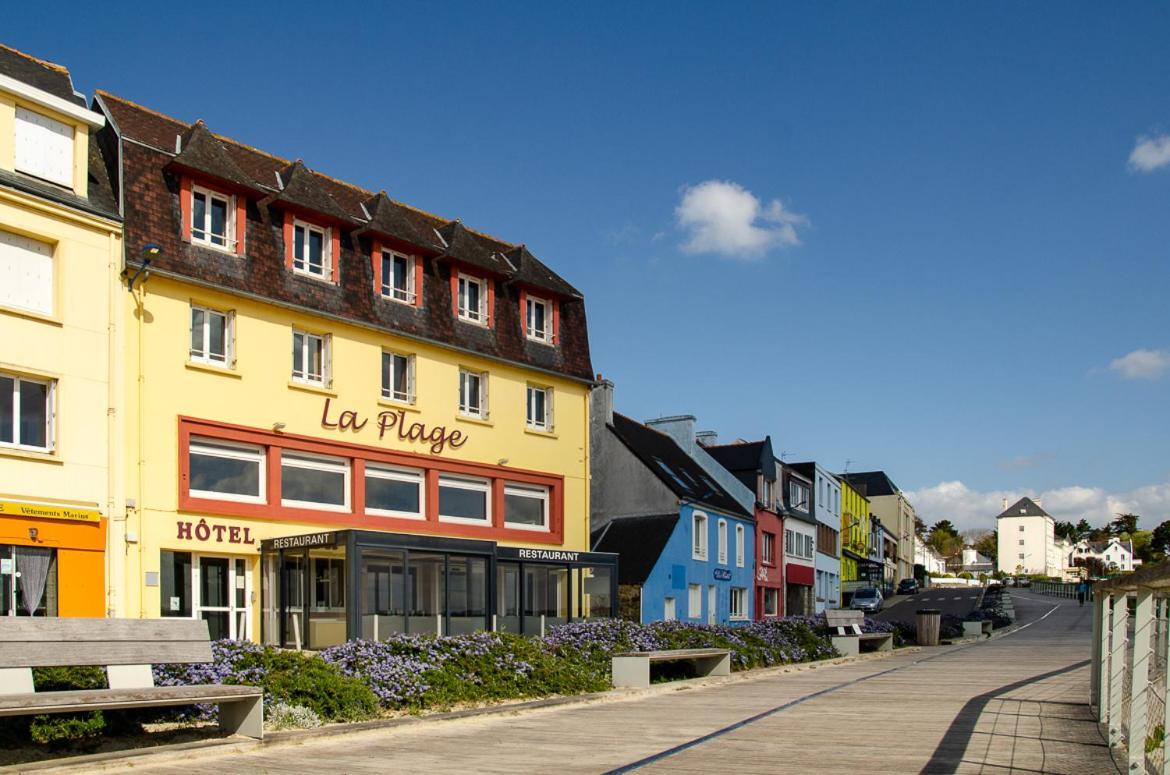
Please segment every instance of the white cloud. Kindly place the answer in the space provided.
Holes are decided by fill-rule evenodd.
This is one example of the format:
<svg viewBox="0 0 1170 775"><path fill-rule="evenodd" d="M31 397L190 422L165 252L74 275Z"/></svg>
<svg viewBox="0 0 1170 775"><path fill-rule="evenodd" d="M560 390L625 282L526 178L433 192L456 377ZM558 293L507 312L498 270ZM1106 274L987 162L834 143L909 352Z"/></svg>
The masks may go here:
<svg viewBox="0 0 1170 775"><path fill-rule="evenodd" d="M929 526L940 519L950 519L958 529L995 529L996 516L1003 511L1005 498L1009 506L1024 495L1039 500L1043 509L1060 521L1076 522L1083 518L1094 526L1103 526L1120 513L1134 513L1142 516L1139 528L1151 530L1163 521L1170 519L1170 480L1162 483L1144 486L1125 492L1111 493L1100 487L1072 486L1037 492L1033 490L1004 490L974 491L959 481L942 482L934 486L906 493L919 515Z"/></svg>
<svg viewBox="0 0 1170 775"><path fill-rule="evenodd" d="M1163 167L1170 166L1170 133L1156 136L1143 136L1139 138L1129 157L1128 166L1133 171L1149 173Z"/></svg>
<svg viewBox="0 0 1170 775"><path fill-rule="evenodd" d="M678 224L689 236L680 248L686 253L710 253L736 258L750 259L759 257L772 248L800 245L796 228L809 222L805 216L788 211L780 200L774 199L765 205L752 193L735 182L710 180L685 189L675 213Z"/></svg>
<svg viewBox="0 0 1170 775"><path fill-rule="evenodd" d="M1157 379L1170 369L1170 351L1164 350L1152 350L1138 349L1112 361L1109 368L1127 378L1134 379Z"/></svg>

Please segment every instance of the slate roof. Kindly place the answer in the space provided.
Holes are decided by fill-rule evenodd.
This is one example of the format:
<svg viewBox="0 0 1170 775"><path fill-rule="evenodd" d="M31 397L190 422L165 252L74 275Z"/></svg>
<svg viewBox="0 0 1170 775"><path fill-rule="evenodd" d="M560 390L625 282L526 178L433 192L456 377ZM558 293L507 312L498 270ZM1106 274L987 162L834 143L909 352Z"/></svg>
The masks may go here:
<svg viewBox="0 0 1170 775"><path fill-rule="evenodd" d="M86 107L85 98L75 92L69 71L62 66L32 57L13 48L0 44L0 72L21 82L81 107Z"/></svg>
<svg viewBox="0 0 1170 775"><path fill-rule="evenodd" d="M679 519L678 513L660 515L614 518L592 533L592 551L605 552L619 553L619 584L640 585L644 583L660 557Z"/></svg>
<svg viewBox="0 0 1170 775"><path fill-rule="evenodd" d="M446 345L589 382L593 379L584 299L570 285L545 267L546 277L538 270L518 278L556 294L567 293L560 300L560 335L555 347L526 340L519 302L519 286L508 281L518 274L502 256L519 247L453 222L375 193L218 135L213 135L239 172L258 185L274 209L286 204L328 213L335 205L339 219L343 217L339 286L289 273L284 266L282 232L253 200L249 200L245 259L182 241L178 201L178 176L167 170L175 160L175 138L190 133L192 125L99 90L95 105L111 119L102 137L121 133L127 256L136 257L141 246L154 241L163 252L152 264L152 272L242 293L410 337ZM369 248L361 239L370 231L398 239L424 257L421 308L387 301L375 294ZM496 283L494 320L490 328L458 322L453 314L449 279L453 261L483 269ZM446 232L446 246L436 232Z"/></svg>
<svg viewBox="0 0 1170 775"><path fill-rule="evenodd" d="M750 514L692 458L669 436L616 412L611 427L615 434L643 463L656 476L682 500L706 506L729 515L752 518Z"/></svg>
<svg viewBox="0 0 1170 775"><path fill-rule="evenodd" d="M1027 497L1023 497L999 514L996 518L1030 516L1041 516L1052 517L1045 511L1034 501Z"/></svg>
<svg viewBox="0 0 1170 775"><path fill-rule="evenodd" d="M174 166L194 171L248 190L263 191L263 187L240 168L228 153L223 143L208 130L201 118L181 136L180 151L171 162Z"/></svg>
<svg viewBox="0 0 1170 775"><path fill-rule="evenodd" d="M871 472L850 472L836 475L840 479L845 479L857 491L869 498L898 494L900 490L884 471L875 471ZM859 485L865 489L859 489Z"/></svg>
<svg viewBox="0 0 1170 775"><path fill-rule="evenodd" d="M753 471L758 472L761 468L766 446L770 449L770 437L760 441L719 445L704 446L705 451L720 463L723 467L732 472L745 471Z"/></svg>
<svg viewBox="0 0 1170 775"><path fill-rule="evenodd" d="M531 285L538 289L546 289L565 297L571 297L579 294L576 289L553 272L530 252L526 246L522 244L505 253L506 260L514 267L513 281Z"/></svg>

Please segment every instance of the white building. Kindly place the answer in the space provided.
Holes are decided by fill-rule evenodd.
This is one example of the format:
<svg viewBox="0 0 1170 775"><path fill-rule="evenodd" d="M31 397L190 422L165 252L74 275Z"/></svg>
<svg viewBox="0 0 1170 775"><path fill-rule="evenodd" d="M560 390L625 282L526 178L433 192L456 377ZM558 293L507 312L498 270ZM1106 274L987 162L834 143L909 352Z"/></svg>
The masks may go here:
<svg viewBox="0 0 1170 775"><path fill-rule="evenodd" d="M999 571L1010 574L1041 574L1058 578L1062 575L1066 558L1062 557L1055 535L1055 521L1037 502L1024 496L997 516L998 546L997 565Z"/></svg>
<svg viewBox="0 0 1170 775"><path fill-rule="evenodd" d="M976 575L981 574L990 574L994 569L994 565L991 559L978 553L976 549L972 546L966 546L962 551L962 570Z"/></svg>
<svg viewBox="0 0 1170 775"><path fill-rule="evenodd" d="M1082 540L1073 545L1071 553L1067 559L1070 566L1078 559L1094 558L1101 561L1107 570L1126 572L1131 571L1142 564L1140 559L1135 559L1131 540L1122 540L1116 537L1112 537L1106 541L1096 542Z"/></svg>
<svg viewBox="0 0 1170 775"><path fill-rule="evenodd" d="M914 538L914 564L923 566L927 576L939 576L946 572L946 561L932 547L925 543L921 537L916 534Z"/></svg>

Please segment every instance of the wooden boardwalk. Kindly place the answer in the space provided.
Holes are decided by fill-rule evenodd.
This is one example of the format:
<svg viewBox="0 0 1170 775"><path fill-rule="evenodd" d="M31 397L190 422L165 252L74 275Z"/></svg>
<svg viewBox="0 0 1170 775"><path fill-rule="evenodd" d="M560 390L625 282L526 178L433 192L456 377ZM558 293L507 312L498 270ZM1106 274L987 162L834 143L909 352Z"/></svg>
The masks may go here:
<svg viewBox="0 0 1170 775"><path fill-rule="evenodd" d="M721 770L757 773L1107 773L1118 772L1088 710L1089 607L1020 594L1015 597L1022 617L1035 623L1009 636L968 646L944 647L877 660L762 675L597 702L306 740L301 744L262 746L232 755L138 760L132 766L135 773L226 773L547 772L594 773L620 771L703 773Z"/></svg>

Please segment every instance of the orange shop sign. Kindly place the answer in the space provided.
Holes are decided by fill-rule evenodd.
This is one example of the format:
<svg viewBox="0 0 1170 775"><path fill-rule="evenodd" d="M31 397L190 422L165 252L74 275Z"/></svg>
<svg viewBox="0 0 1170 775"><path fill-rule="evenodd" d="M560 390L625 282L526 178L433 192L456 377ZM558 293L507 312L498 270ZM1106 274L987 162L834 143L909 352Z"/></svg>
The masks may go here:
<svg viewBox="0 0 1170 775"><path fill-rule="evenodd" d="M47 504L0 500L0 515L7 516L25 517L89 522L96 523L100 522L101 516L99 510L52 504Z"/></svg>

